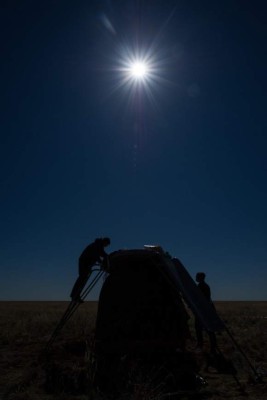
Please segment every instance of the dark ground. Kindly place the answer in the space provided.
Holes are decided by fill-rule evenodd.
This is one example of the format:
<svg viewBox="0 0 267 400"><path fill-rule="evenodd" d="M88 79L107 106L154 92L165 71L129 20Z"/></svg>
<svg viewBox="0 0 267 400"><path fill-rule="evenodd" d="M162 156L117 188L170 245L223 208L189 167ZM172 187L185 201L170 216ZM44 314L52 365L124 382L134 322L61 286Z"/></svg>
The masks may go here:
<svg viewBox="0 0 267 400"><path fill-rule="evenodd" d="M90 385L92 339L97 309L97 302L87 302L80 307L61 333L53 345L51 356L47 360L40 356L51 334L69 303L65 302L0 302L0 400L69 400L104 399ZM225 322L255 369L264 376L262 380L267 381L267 302L215 302L219 314ZM242 387L242 391L231 375L224 375L217 373L215 369L211 367L209 372L205 371L206 361L205 352L195 354L200 366L200 374L207 381L207 385L195 396L180 394L179 399L240 400L245 398L251 400L262 400L267 399L267 387L266 383L255 385L252 380L252 375L250 369L242 356L236 349L226 333L222 333L218 338L218 345L226 357L232 360L238 372L238 378ZM136 387L135 392L131 394L122 394L119 398L135 400L156 400L166 398L147 389L146 382ZM195 343L193 339L188 344L188 349L193 350ZM193 319L191 319L190 325L193 336ZM208 350L208 339L206 336L206 346L204 350Z"/></svg>

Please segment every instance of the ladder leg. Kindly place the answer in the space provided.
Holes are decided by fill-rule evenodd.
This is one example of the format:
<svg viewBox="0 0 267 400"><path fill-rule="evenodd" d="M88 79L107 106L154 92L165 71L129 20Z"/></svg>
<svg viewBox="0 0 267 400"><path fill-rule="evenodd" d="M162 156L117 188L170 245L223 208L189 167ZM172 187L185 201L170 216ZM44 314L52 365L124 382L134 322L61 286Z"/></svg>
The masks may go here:
<svg viewBox="0 0 267 400"><path fill-rule="evenodd" d="M48 351L58 335L66 323L71 317L77 309L79 307L80 303L79 302L71 301L67 309L63 315L47 343L45 350ZM81 295L82 300L84 300L96 284L104 273L104 271L103 270L99 270L97 274L92 281L88 286L83 292ZM90 278L91 274L90 274L88 279Z"/></svg>
<svg viewBox="0 0 267 400"><path fill-rule="evenodd" d="M85 299L96 284L104 273L104 271L102 270L100 270L89 285L88 286L82 293L81 296L82 299Z"/></svg>
<svg viewBox="0 0 267 400"><path fill-rule="evenodd" d="M76 303L72 302L71 302L59 322L52 334L48 342L47 341L46 350L48 350L49 349L60 331L63 327L69 316L73 311L75 307Z"/></svg>

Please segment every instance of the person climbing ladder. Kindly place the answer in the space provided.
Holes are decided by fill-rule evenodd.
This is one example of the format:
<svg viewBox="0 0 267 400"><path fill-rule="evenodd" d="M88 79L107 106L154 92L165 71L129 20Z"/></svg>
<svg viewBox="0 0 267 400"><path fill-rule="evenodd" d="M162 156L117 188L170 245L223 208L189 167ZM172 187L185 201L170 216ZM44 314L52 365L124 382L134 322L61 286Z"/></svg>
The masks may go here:
<svg viewBox="0 0 267 400"><path fill-rule="evenodd" d="M106 247L110 244L110 240L107 236L103 238L98 238L92 243L87 246L82 253L79 258L79 275L72 289L70 296L72 300L76 302L83 303L83 301L80 296L81 292L86 284L92 268L97 262L101 262L101 263L105 262L108 256L104 249Z"/></svg>

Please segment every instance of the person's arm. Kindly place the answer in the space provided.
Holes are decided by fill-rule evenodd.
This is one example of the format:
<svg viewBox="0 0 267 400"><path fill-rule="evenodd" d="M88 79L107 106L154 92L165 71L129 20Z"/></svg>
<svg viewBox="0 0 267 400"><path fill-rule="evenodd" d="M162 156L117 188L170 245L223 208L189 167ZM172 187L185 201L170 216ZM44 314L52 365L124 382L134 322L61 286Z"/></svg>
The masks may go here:
<svg viewBox="0 0 267 400"><path fill-rule="evenodd" d="M109 255L105 252L104 247L102 241L99 240L98 242L97 251L99 260L100 262L102 257L104 259Z"/></svg>
<svg viewBox="0 0 267 400"><path fill-rule="evenodd" d="M99 255L101 255L99 256L105 259L107 256L108 258L108 255L105 251L103 247L101 247L101 250Z"/></svg>

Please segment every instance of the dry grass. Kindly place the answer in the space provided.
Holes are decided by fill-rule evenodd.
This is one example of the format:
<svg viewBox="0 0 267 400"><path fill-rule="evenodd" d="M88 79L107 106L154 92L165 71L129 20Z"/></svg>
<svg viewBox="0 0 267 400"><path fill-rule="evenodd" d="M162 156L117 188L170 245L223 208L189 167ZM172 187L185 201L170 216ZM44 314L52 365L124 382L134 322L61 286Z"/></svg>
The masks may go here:
<svg viewBox="0 0 267 400"><path fill-rule="evenodd" d="M61 334L54 343L52 357L45 359L40 356L50 335L62 316L68 304L63 302L0 302L0 309L0 400L100 400L101 396L93 391L90 385L90 339L93 333L97 309L97 303L88 302L81 306L65 327ZM267 366L267 302L217 302L216 307L220 315L251 362L254 368L266 376ZM218 337L218 344L225 355L233 360L238 370L238 376L244 390L242 392L231 375L221 375L211 369L208 374L205 370L205 356L197 355L201 373L208 383L196 396L180 395L176 398L183 400L191 398L198 399L223 400L223 399L240 400L245 397L251 400L265 400L267 384L254 385L251 380L251 375L246 363L243 358L233 345L227 334L224 333ZM121 398L135 400L158 400L164 397L154 394L152 390L148 391L145 382L136 386L135 394L121 396ZM194 342L187 345L193 348ZM208 339L206 345L208 347Z"/></svg>

